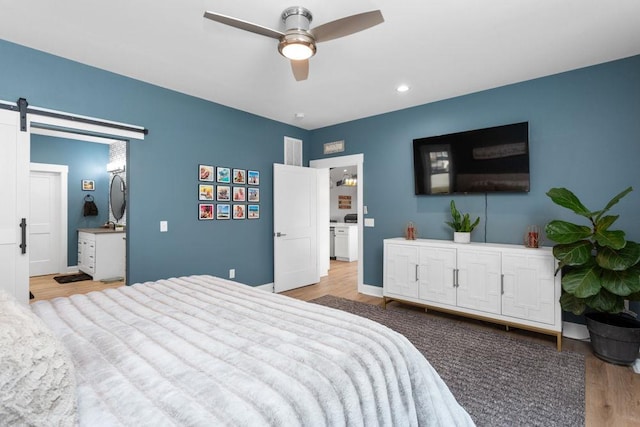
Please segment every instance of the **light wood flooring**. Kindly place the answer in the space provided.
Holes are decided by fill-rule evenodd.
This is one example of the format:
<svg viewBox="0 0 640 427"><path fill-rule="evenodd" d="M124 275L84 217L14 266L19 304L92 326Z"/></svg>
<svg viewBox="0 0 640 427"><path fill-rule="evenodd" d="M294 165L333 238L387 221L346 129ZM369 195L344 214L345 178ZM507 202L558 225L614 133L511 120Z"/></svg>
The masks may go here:
<svg viewBox="0 0 640 427"><path fill-rule="evenodd" d="M563 350L577 351L585 354L586 427L610 426L614 427L640 426L640 374L635 374L631 368L612 365L604 362L592 355L589 344L571 339L563 339ZM328 294L369 304L382 305L382 298L357 293L357 262L349 262L332 261L329 276L322 278L319 283L283 293L294 298L308 301ZM35 297L32 301L70 295L76 293L85 293L110 287L121 286L122 282L106 284L99 282L86 281L61 285L53 280L54 275L31 278L31 290ZM512 329L508 332L492 324L456 317L478 328L489 328L499 333L509 333L527 340L533 340L546 343L555 348L555 338L529 332ZM449 316L431 311L426 315L441 316Z"/></svg>

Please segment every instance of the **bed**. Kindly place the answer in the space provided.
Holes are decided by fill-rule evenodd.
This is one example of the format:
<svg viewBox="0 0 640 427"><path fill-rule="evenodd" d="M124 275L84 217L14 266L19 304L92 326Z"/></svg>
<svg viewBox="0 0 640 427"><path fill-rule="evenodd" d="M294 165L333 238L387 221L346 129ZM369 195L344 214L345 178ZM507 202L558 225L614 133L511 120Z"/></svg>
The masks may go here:
<svg viewBox="0 0 640 427"><path fill-rule="evenodd" d="M223 425L330 426L423 425L462 426L474 424L429 363L405 337L373 321L319 305L304 302L211 276L188 276L33 303L30 308L63 345L56 351L71 360L65 375L71 377L64 386L58 404L73 390L72 407L48 409L50 422L53 413L60 413L62 425L101 426L208 426ZM6 417L8 397L0 396ZM23 421L33 415L26 406Z"/></svg>

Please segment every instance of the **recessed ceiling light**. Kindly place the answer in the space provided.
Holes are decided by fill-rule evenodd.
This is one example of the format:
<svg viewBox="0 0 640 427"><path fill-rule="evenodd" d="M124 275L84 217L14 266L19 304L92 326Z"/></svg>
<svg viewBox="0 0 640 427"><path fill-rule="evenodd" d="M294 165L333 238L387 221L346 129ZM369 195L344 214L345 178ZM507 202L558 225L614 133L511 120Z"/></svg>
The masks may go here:
<svg viewBox="0 0 640 427"><path fill-rule="evenodd" d="M403 85L399 85L396 89L396 91L400 93L407 92L409 90L409 86L405 84L401 84Z"/></svg>
<svg viewBox="0 0 640 427"><path fill-rule="evenodd" d="M297 112L299 113L295 113L295 115L294 115L296 119L303 119L305 116L306 115L302 112Z"/></svg>

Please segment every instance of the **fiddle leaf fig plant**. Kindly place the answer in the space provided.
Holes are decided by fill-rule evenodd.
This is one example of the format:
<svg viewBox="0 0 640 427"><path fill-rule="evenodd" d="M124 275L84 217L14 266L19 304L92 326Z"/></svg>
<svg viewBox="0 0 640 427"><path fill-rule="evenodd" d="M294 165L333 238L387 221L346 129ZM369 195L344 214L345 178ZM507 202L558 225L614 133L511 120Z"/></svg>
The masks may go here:
<svg viewBox="0 0 640 427"><path fill-rule="evenodd" d="M467 213L463 215L460 213L456 207L455 202L451 199L450 206L452 221L447 221L446 224L450 226L455 232L471 232L478 225L480 221L479 217L472 223L470 219L470 215Z"/></svg>
<svg viewBox="0 0 640 427"><path fill-rule="evenodd" d="M609 229L620 215L604 215L633 189L629 187L609 201L603 209L594 211L588 210L573 193L565 188L552 188L546 193L555 204L570 210L586 220L587 226L560 220L552 220L544 227L548 238L558 243L553 248L553 255L559 262L557 273L562 269L562 295L560 301L563 309L580 315L588 308L601 312L616 313L624 311L624 300L640 300L640 244L625 239L625 231Z"/></svg>

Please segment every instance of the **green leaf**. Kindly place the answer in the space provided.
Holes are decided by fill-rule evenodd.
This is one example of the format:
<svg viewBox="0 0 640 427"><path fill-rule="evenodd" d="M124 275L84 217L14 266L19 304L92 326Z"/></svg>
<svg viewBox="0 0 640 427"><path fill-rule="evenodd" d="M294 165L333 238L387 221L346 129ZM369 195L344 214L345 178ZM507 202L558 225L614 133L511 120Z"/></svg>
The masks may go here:
<svg viewBox="0 0 640 427"><path fill-rule="evenodd" d="M619 215L609 215L611 216L606 216L599 219L595 222L595 226L596 230L601 231L607 230L619 217Z"/></svg>
<svg viewBox="0 0 640 427"><path fill-rule="evenodd" d="M591 308L601 312L614 313L618 313L624 310L624 298L613 294L603 289L602 291L590 298L587 298L585 302Z"/></svg>
<svg viewBox="0 0 640 427"><path fill-rule="evenodd" d="M600 219L600 216L607 212L625 196L634 189L631 186L612 198L605 207L597 216L596 221Z"/></svg>
<svg viewBox="0 0 640 427"><path fill-rule="evenodd" d="M619 230L611 231L607 230L601 231L597 230L594 237L598 244L601 246L609 247L613 249L620 249L624 247L626 243L625 237L625 233Z"/></svg>
<svg viewBox="0 0 640 427"><path fill-rule="evenodd" d="M640 278L637 271L632 269L623 271L603 270L602 279L601 286L614 295L625 297L633 293L640 291Z"/></svg>
<svg viewBox="0 0 640 427"><path fill-rule="evenodd" d="M609 247L604 247L599 250L596 259L597 264L603 268L609 270L614 270L618 271L625 270L637 264L640 260L640 245L635 242L627 241L625 246L619 250L616 250Z"/></svg>
<svg viewBox="0 0 640 427"><path fill-rule="evenodd" d="M559 243L568 244L590 237L592 234L591 228L559 220L552 220L545 227L545 232L548 238Z"/></svg>
<svg viewBox="0 0 640 427"><path fill-rule="evenodd" d="M585 217L590 218L592 213L589 211L571 191L565 188L552 188L545 194L556 204L571 210L577 214Z"/></svg>
<svg viewBox="0 0 640 427"><path fill-rule="evenodd" d="M578 298L571 294L566 292L563 292L560 299L561 306L564 311L569 311L574 314L579 315L583 313L587 307L584 299Z"/></svg>
<svg viewBox="0 0 640 427"><path fill-rule="evenodd" d="M478 217L471 226L469 231L473 231L473 230L480 222L480 217Z"/></svg>
<svg viewBox="0 0 640 427"><path fill-rule="evenodd" d="M573 266L585 264L591 260L591 253L593 246L591 242L587 240L580 240L576 242L568 244L558 244L553 247L553 254L555 258L561 262L563 266L566 265Z"/></svg>
<svg viewBox="0 0 640 427"><path fill-rule="evenodd" d="M563 290L580 298L586 298L597 294L601 290L600 275L601 269L596 265L590 262L590 264L573 268L563 276L561 281Z"/></svg>
<svg viewBox="0 0 640 427"><path fill-rule="evenodd" d="M460 214L455 205L455 204L454 200L451 200L450 205L451 213L453 220L454 223L459 224L461 219Z"/></svg>
<svg viewBox="0 0 640 427"><path fill-rule="evenodd" d="M470 224L470 220L468 212L467 214L464 214L461 226L461 230L459 231L468 232L469 230Z"/></svg>

